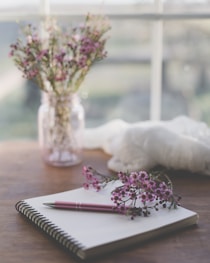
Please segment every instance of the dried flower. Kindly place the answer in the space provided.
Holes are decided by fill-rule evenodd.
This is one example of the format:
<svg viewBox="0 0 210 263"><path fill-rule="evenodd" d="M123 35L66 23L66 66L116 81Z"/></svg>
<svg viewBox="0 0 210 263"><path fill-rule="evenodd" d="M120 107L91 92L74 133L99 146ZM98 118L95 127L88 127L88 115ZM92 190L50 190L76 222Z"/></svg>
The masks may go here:
<svg viewBox="0 0 210 263"><path fill-rule="evenodd" d="M91 167L83 167L83 173L86 178L86 182L84 184L85 189L92 187L98 191L102 188L106 186L108 182L116 180L120 180L122 184L111 192L111 199L114 204L114 208L121 213L132 216L131 217L132 220L136 216L149 216L151 208L158 211L160 206L164 208L177 208L178 205L181 198L179 196L175 196L173 192L172 182L164 172L158 172L148 173L145 171L126 173L120 172L116 175L109 177L101 174Z"/></svg>
<svg viewBox="0 0 210 263"><path fill-rule="evenodd" d="M56 21L51 19L45 23L45 39L40 36L40 30L30 24L26 26L23 31L24 39L18 38L16 42L9 47L11 47L10 56L12 56L16 65L23 73L23 77L35 80L43 91L48 92L53 92L59 95L76 92L93 64L97 61L104 59L108 53L105 50L106 39L104 35L110 28L109 22L106 17L98 15L93 15L87 14L84 25L72 28L70 32L65 28L59 27ZM45 85L47 81L49 85Z"/></svg>
<svg viewBox="0 0 210 263"><path fill-rule="evenodd" d="M89 189L91 187L98 191L105 187L108 182L116 180L116 176L107 176L100 173L96 170L90 166L84 166L83 169L83 174L86 179L86 181L83 185L85 189Z"/></svg>

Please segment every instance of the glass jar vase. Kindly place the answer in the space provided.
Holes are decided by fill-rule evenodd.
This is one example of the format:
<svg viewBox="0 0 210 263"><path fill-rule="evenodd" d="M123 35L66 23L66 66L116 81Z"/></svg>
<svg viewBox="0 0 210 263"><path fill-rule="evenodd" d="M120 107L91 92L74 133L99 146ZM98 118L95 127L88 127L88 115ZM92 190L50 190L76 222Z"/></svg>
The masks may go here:
<svg viewBox="0 0 210 263"><path fill-rule="evenodd" d="M45 162L51 165L60 167L76 165L82 161L83 136L84 128L84 110L79 98L77 94L59 95L52 93L43 93L42 99L42 103L39 108L38 115L38 132L39 142L43 158Z"/></svg>

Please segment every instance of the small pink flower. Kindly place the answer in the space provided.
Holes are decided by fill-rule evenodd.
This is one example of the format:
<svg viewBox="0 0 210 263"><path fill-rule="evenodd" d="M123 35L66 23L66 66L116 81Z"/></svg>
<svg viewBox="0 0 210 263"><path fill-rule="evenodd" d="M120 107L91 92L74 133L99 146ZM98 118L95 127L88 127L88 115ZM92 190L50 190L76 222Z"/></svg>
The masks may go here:
<svg viewBox="0 0 210 263"><path fill-rule="evenodd" d="M41 50L37 55L36 59L38 60L42 60L43 57L47 55L48 55L48 50Z"/></svg>
<svg viewBox="0 0 210 263"><path fill-rule="evenodd" d="M12 49L9 53L9 57L10 57L14 56L14 51Z"/></svg>
<svg viewBox="0 0 210 263"><path fill-rule="evenodd" d="M84 189L88 190L89 188L89 184L88 183L84 183L83 185Z"/></svg>
<svg viewBox="0 0 210 263"><path fill-rule="evenodd" d="M78 34L74 34L76 35L73 35L72 39L76 41L77 43L80 39L82 37Z"/></svg>

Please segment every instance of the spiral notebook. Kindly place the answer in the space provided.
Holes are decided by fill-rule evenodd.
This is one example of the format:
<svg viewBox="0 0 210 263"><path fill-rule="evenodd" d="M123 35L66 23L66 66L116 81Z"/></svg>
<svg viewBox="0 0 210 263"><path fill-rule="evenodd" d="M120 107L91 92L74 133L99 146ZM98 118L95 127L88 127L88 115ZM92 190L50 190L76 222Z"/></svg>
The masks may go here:
<svg viewBox="0 0 210 263"><path fill-rule="evenodd" d="M16 207L17 211L23 215L36 225L40 229L69 251L81 259L86 260L121 248L125 248L129 249L129 246L140 243L177 230L196 224L198 219L197 213L182 207L175 209L163 209L157 212L153 211L149 217L136 217L133 221L129 217L121 214L98 212L76 211L55 209L44 206L43 203L48 202L53 202L57 200L63 201L82 202L101 204L111 204L110 196L106 191L96 192L80 188L74 190L28 199L17 202Z"/></svg>

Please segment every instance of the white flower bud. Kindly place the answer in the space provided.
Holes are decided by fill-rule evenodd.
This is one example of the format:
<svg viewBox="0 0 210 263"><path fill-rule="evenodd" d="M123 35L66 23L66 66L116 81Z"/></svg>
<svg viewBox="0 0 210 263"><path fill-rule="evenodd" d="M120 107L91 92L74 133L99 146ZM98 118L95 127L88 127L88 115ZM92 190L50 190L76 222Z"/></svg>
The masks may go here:
<svg viewBox="0 0 210 263"><path fill-rule="evenodd" d="M32 37L33 36L29 35L27 37L27 43L30 44L32 43Z"/></svg>

